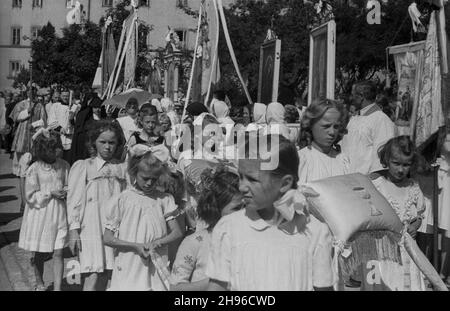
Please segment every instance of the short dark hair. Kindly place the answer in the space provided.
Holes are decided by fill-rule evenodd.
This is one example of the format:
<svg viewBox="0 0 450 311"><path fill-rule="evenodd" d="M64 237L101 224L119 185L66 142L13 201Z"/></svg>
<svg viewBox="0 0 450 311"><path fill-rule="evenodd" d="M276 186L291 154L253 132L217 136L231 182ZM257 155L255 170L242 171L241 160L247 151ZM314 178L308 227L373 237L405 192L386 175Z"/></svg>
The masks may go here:
<svg viewBox="0 0 450 311"><path fill-rule="evenodd" d="M283 136L278 134L269 134L267 135L258 135L257 146L257 155L259 159L261 156L261 142L267 142L267 151L271 152L272 148L274 147L278 148L278 163L277 168L271 171L271 174L277 176L292 175L294 179L294 182L292 186L293 189L297 189L297 184L299 180L298 172L299 164L299 158L298 154L297 149L294 143L293 143ZM250 150L251 146L249 140L250 137L246 137L245 152L245 158L249 160L251 152ZM272 141L278 141L278 146L272 146Z"/></svg>
<svg viewBox="0 0 450 311"><path fill-rule="evenodd" d="M100 120L95 122L88 128L88 139L86 143L87 148L93 152L97 152L96 148L95 143L97 139L103 132L110 131L114 132L116 136L117 140L117 147L113 158L119 159L121 158L123 150L122 150L125 143L125 140L123 132L120 126L117 121Z"/></svg>
<svg viewBox="0 0 450 311"><path fill-rule="evenodd" d="M157 124L159 124L158 113L157 108L151 104L149 103L145 103L147 104L142 105L140 109L139 108L139 112L137 120L137 124L141 129L142 127L142 119L146 116L156 116L156 120Z"/></svg>
<svg viewBox="0 0 450 311"><path fill-rule="evenodd" d="M365 81L361 81L354 84L354 89L356 93L360 95L365 99L370 101L374 101L376 100L377 90L376 84L372 81L367 80Z"/></svg>
<svg viewBox="0 0 450 311"><path fill-rule="evenodd" d="M133 97L129 98L127 102L125 107L126 109L127 110L132 108L137 109L139 109L139 104L137 99Z"/></svg>
<svg viewBox="0 0 450 311"><path fill-rule="evenodd" d="M221 101L225 101L226 97L226 95L224 91L222 90L217 90L213 92L213 96L218 100Z"/></svg>
<svg viewBox="0 0 450 311"><path fill-rule="evenodd" d="M288 105L285 105L285 110L286 114L285 119L286 123L296 123L299 118L299 113L297 109L294 105Z"/></svg>
<svg viewBox="0 0 450 311"><path fill-rule="evenodd" d="M237 174L229 171L225 166L222 165L217 167L214 173L211 168L203 171L201 175L201 182L199 186L201 190L197 208L198 217L207 223L209 232L211 231L220 219L222 211L226 205L227 205L232 201L233 197L239 193L239 178Z"/></svg>
<svg viewBox="0 0 450 311"><path fill-rule="evenodd" d="M158 115L158 112L156 107L149 103L145 103L147 104L142 105L140 109L139 110L139 116L144 117L142 116L147 116Z"/></svg>

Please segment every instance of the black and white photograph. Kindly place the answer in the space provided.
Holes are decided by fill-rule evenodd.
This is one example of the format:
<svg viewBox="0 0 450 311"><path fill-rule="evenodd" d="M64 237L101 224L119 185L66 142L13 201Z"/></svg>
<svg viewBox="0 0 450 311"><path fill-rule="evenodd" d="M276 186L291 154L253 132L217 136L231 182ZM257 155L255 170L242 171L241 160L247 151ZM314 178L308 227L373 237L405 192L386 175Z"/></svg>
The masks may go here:
<svg viewBox="0 0 450 311"><path fill-rule="evenodd" d="M248 307L285 309L300 300L290 292L328 292L450 291L450 92L449 51L450 3L446 0L1 0L0 5L0 293L50 291L167 292L151 294L150 305L162 304L164 309L212 309Z"/></svg>

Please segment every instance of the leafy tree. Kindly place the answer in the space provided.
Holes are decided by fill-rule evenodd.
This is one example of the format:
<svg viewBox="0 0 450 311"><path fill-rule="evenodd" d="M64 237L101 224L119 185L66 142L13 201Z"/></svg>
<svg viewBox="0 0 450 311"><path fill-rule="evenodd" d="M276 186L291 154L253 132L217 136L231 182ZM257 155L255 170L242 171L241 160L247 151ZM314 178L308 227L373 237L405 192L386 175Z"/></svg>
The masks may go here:
<svg viewBox="0 0 450 311"><path fill-rule="evenodd" d="M49 23L38 32L38 38L32 42L33 64L33 82L42 87L47 87L53 84L59 84L66 87L72 88L87 87L91 86L94 77L101 51L101 31L98 25L88 22L84 26L84 34L80 25L72 25L63 29L62 37L58 37L55 32L55 28ZM25 76L25 72L19 74L15 83L23 83Z"/></svg>
<svg viewBox="0 0 450 311"><path fill-rule="evenodd" d="M249 0L238 0L228 8L225 8L228 28L238 62L242 73L248 84L248 88L253 99L257 97L260 46L263 42L268 29L271 28L282 41L281 51L280 91L300 95L307 89L309 58L309 35L312 28L319 25L323 20L323 14L318 14L313 6L318 0L303 1L299 0L269 0L265 1ZM386 67L386 50L388 46L406 43L425 39L426 34L413 34L407 8L410 1L393 1L381 2L381 24L370 25L367 21L369 11L366 7L366 1L328 1L332 7L331 11L337 24L336 57L336 81L337 93L349 93L354 82L361 79L370 79ZM221 82L223 88L234 97L243 97L243 92L227 49L223 34L221 33L219 44L222 77ZM426 3L419 3L419 9L425 14L430 13ZM388 66L394 71L392 59ZM424 25L429 17L423 19Z"/></svg>

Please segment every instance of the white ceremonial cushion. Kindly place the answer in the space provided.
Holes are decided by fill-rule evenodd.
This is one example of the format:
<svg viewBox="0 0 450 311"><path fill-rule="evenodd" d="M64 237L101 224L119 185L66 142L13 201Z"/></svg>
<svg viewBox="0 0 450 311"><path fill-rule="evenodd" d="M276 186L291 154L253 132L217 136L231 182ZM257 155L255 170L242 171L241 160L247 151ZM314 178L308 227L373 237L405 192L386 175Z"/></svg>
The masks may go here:
<svg viewBox="0 0 450 311"><path fill-rule="evenodd" d="M377 190L368 177L358 173L354 174L332 177L308 183L303 187L302 191L308 200L311 212L314 216L328 225L336 240L344 242L348 241L353 234L359 231L378 230L387 230L398 233L402 231L403 226L398 216L387 200Z"/></svg>

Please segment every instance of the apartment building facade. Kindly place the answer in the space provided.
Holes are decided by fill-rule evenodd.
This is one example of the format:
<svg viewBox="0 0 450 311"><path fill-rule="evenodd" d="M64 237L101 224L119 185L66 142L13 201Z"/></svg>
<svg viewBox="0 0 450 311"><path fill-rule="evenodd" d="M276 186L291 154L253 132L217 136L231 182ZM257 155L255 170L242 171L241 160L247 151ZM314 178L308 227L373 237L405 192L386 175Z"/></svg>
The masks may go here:
<svg viewBox="0 0 450 311"><path fill-rule="evenodd" d="M66 19L67 14L75 4L76 0L0 0L0 91L12 86L14 78L23 66L28 68L31 48L31 40L35 39L39 30L49 22L55 27L57 34L61 35L63 28L68 26ZM169 27L176 31L184 47L188 49L194 49L197 20L183 11L179 6L186 5L197 11L202 0L139 0L139 19L154 27L147 37L147 45L152 49L166 46L165 37ZM86 19L97 24L102 16L106 16L106 11L122 0L77 0L82 4ZM229 5L234 0L222 0L225 6Z"/></svg>

